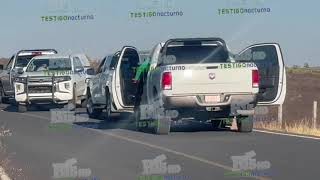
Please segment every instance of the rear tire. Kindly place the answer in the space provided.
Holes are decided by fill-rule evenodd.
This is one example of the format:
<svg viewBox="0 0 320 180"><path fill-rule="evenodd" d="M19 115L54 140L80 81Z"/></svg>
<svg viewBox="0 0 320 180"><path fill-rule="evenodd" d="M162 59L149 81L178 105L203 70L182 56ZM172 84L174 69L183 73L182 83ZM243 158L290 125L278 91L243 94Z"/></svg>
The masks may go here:
<svg viewBox="0 0 320 180"><path fill-rule="evenodd" d="M222 121L220 120L212 120L211 123L212 123L212 127L215 129L218 129L222 127Z"/></svg>
<svg viewBox="0 0 320 180"><path fill-rule="evenodd" d="M77 101L76 88L76 84L74 84L73 87L73 91L72 95L73 93L73 98L72 99L68 104L68 109L71 111L75 111L77 107Z"/></svg>
<svg viewBox="0 0 320 180"><path fill-rule="evenodd" d="M0 83L0 104L4 103L3 102L4 93L2 85Z"/></svg>
<svg viewBox="0 0 320 180"><path fill-rule="evenodd" d="M239 132L248 133L252 132L253 130L253 116L248 116L246 117L239 117L237 121L238 129Z"/></svg>
<svg viewBox="0 0 320 180"><path fill-rule="evenodd" d="M107 90L105 94L106 100L106 108L105 106L106 113L105 120L107 121L111 120L111 103L110 94Z"/></svg>
<svg viewBox="0 0 320 180"><path fill-rule="evenodd" d="M88 99L85 99L81 101L81 108L86 108L87 107Z"/></svg>
<svg viewBox="0 0 320 180"><path fill-rule="evenodd" d="M27 112L28 110L28 105L20 104L18 104L18 112L23 113Z"/></svg>
<svg viewBox="0 0 320 180"><path fill-rule="evenodd" d="M95 119L99 117L102 113L102 109L95 109L93 104L92 99L90 96L88 99L88 103L86 105L86 109L88 114L90 118Z"/></svg>
<svg viewBox="0 0 320 180"><path fill-rule="evenodd" d="M155 121L155 128L154 130L155 134L162 135L168 135L170 133L171 125L171 118L169 117L161 117L159 116Z"/></svg>

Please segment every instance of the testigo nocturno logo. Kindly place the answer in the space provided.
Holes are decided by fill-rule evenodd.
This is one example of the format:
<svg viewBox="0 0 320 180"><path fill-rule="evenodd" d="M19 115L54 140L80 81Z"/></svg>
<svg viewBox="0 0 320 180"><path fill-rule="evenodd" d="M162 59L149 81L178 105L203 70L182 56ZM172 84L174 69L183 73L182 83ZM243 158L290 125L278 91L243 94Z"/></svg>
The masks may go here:
<svg viewBox="0 0 320 180"><path fill-rule="evenodd" d="M270 13L272 12L272 8L267 5L265 0L226 0L225 3L224 7L221 7L217 9L218 16L219 15L246 15L265 14Z"/></svg>

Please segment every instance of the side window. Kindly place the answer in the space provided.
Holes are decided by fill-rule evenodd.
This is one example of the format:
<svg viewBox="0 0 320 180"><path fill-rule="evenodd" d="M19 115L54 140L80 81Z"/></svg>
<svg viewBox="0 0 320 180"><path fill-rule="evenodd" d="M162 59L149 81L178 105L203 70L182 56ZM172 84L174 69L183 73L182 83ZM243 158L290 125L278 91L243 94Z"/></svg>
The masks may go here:
<svg viewBox="0 0 320 180"><path fill-rule="evenodd" d="M97 73L98 74L102 72L104 63L105 63L106 59L105 57L101 62L98 68Z"/></svg>
<svg viewBox="0 0 320 180"><path fill-rule="evenodd" d="M83 67L83 66L80 59L78 57L74 57L73 60L74 69L84 68Z"/></svg>
<svg viewBox="0 0 320 180"><path fill-rule="evenodd" d="M118 61L120 57L119 58L120 54L119 52L118 54L114 55L111 60L110 67L109 69L116 68L116 67L118 63Z"/></svg>
<svg viewBox="0 0 320 180"><path fill-rule="evenodd" d="M103 67L104 67L103 70L103 72L107 72L105 71L109 70L110 65L112 58L112 56L108 56L110 57L106 58L106 60Z"/></svg>
<svg viewBox="0 0 320 180"><path fill-rule="evenodd" d="M9 61L6 67L6 70L10 70L12 68L13 64L14 56L12 56Z"/></svg>

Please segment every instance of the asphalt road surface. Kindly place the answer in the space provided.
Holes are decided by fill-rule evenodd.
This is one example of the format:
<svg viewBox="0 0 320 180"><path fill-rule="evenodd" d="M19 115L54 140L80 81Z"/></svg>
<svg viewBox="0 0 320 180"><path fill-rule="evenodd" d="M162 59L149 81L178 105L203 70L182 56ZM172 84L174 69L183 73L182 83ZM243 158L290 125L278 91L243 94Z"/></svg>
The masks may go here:
<svg viewBox="0 0 320 180"><path fill-rule="evenodd" d="M77 179L124 180L157 180L155 174L159 174L163 179L178 180L203 180L228 179L317 179L320 168L320 140L258 132L254 132L249 134L237 133L224 130L213 130L210 125L202 124L182 124L175 126L172 133L166 136L162 136L134 131L134 122L126 115L118 117L113 122L105 122L101 120L90 120L86 122L80 122L73 126L51 126L52 114L45 108L41 110L35 109L23 114L16 112L16 107L5 105L0 105L0 124L11 130L12 135L3 138L7 154L11 160L8 172L12 179L49 180L63 177L68 170L59 174L56 167L61 167L61 163L72 162L76 170L76 175L80 176L80 172L90 174L90 178L73 178ZM234 165L232 157L237 156L245 157L246 152L252 157L251 168L256 165L265 170L255 170L255 177L241 177L238 172L232 172ZM77 111L77 117L86 117L85 112L83 109ZM155 166L147 166L147 162L154 162ZM245 167L245 163L239 166L234 167Z"/></svg>

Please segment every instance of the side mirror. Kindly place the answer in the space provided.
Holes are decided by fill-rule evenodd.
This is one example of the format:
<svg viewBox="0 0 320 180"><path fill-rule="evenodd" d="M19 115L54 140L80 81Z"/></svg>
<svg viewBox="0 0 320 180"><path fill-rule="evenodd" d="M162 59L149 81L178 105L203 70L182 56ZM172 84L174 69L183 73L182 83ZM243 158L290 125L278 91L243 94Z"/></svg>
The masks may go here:
<svg viewBox="0 0 320 180"><path fill-rule="evenodd" d="M87 69L86 73L89 75L95 75L96 74L94 69L92 68L88 69Z"/></svg>
<svg viewBox="0 0 320 180"><path fill-rule="evenodd" d="M18 68L17 71L18 74L23 74L24 73L24 69L22 68Z"/></svg>
<svg viewBox="0 0 320 180"><path fill-rule="evenodd" d="M75 68L75 72L78 72L79 73L84 71L84 68L82 67L77 67L79 68Z"/></svg>

